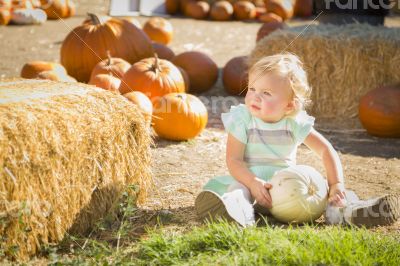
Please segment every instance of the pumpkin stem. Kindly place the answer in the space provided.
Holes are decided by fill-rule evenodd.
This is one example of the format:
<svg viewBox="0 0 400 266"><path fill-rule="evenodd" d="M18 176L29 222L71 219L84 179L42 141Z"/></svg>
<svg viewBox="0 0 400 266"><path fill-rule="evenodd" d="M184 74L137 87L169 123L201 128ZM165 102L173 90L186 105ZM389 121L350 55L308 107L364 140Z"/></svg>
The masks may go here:
<svg viewBox="0 0 400 266"><path fill-rule="evenodd" d="M101 22L98 16L95 14L88 12L87 14L90 18L93 25L100 25L101 23Z"/></svg>
<svg viewBox="0 0 400 266"><path fill-rule="evenodd" d="M107 60L107 66L110 66L111 64L111 60L112 62L111 58L111 54L109 50L108 49L106 53L107 53L108 62Z"/></svg>
<svg viewBox="0 0 400 266"><path fill-rule="evenodd" d="M154 53L154 55L155 61L153 66L152 67L153 71L158 72L156 71L160 71L159 61L157 53Z"/></svg>

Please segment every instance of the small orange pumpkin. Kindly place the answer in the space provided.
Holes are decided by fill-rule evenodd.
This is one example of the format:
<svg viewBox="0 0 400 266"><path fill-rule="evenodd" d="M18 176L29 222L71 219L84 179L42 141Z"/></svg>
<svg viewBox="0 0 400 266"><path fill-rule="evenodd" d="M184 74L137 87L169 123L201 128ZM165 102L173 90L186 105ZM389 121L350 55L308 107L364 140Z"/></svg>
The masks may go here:
<svg viewBox="0 0 400 266"><path fill-rule="evenodd" d="M207 109L200 99L193 95L182 93L170 93L160 98L155 102L153 110L153 126L156 133L162 138L178 141L191 139L200 134L207 124L208 116Z"/></svg>
<svg viewBox="0 0 400 266"><path fill-rule="evenodd" d="M285 26L285 24L281 22L269 22L263 24L258 31L257 34L256 42L257 42L268 35L274 31L279 29L283 29Z"/></svg>
<svg viewBox="0 0 400 266"><path fill-rule="evenodd" d="M173 28L171 23L165 19L160 17L155 17L151 18L145 23L143 27L143 31L149 36L149 38L155 42L161 43L166 45L172 41L173 33Z"/></svg>
<svg viewBox="0 0 400 266"><path fill-rule="evenodd" d="M362 97L361 97L359 105L359 118L364 128L372 135L380 137L391 137L400 138L400 85L396 86L386 86L377 88L370 91Z"/></svg>
<svg viewBox="0 0 400 266"><path fill-rule="evenodd" d="M39 73L43 72L44 71L52 71L59 74L60 75L67 75L67 73L65 69L61 64L53 62L39 61L32 61L25 64L22 69L21 72L20 76L23 78L32 79L37 77Z"/></svg>
<svg viewBox="0 0 400 266"><path fill-rule="evenodd" d="M230 2L226 1L220 1L213 4L210 11L210 16L213 20L220 21L225 21L230 20L234 12L233 7Z"/></svg>
<svg viewBox="0 0 400 266"><path fill-rule="evenodd" d="M184 69L187 73L189 77L190 81L190 88L191 92L196 93L200 93L208 90L214 85L218 78L218 67L216 63L207 55L201 52L195 51L188 51L183 53L182 53L173 58L172 62L176 65Z"/></svg>
<svg viewBox="0 0 400 266"><path fill-rule="evenodd" d="M170 48L165 45L159 43L153 42L152 44L155 52L161 60L162 59L169 60L170 62L175 55L175 53Z"/></svg>
<svg viewBox="0 0 400 266"><path fill-rule="evenodd" d="M113 57L121 58L132 64L144 58L147 58L153 55L153 48L150 40L144 32L126 20L106 17L99 17L94 14L89 14L90 19L85 22L81 25L77 27L67 35L61 47L61 62L67 70L69 74L81 82L86 82L90 79L91 73L95 65L107 57L107 51L109 51ZM85 41L86 45L81 41Z"/></svg>
<svg viewBox="0 0 400 266"><path fill-rule="evenodd" d="M197 19L206 19L209 14L210 10L210 6L207 2L203 1L199 1L195 2L189 2L186 6L186 15L192 18Z"/></svg>
<svg viewBox="0 0 400 266"><path fill-rule="evenodd" d="M105 90L111 91L116 93L119 94L119 88L121 83L120 79L110 74L99 74L91 77L90 81L87 84L94 85Z"/></svg>
<svg viewBox="0 0 400 266"><path fill-rule="evenodd" d="M124 60L125 59L112 57L109 51L107 53L107 59L103 60L96 64L92 71L91 76L91 78L99 74L110 74L120 79L122 78L125 73L131 66L131 64Z"/></svg>
<svg viewBox="0 0 400 266"><path fill-rule="evenodd" d="M41 0L41 7L46 13L48 18L51 19L67 18L75 14L75 5L72 1L68 0Z"/></svg>
<svg viewBox="0 0 400 266"><path fill-rule="evenodd" d="M148 123L150 126L153 109L152 103L148 97L144 94L141 92L137 91L133 91L122 95L126 98L131 102L137 106L141 111L142 112L147 123Z"/></svg>
<svg viewBox="0 0 400 266"><path fill-rule="evenodd" d="M268 12L271 12L276 14L282 18L284 20L289 19L293 17L294 10L294 6L292 1L284 0L270 0L266 1L266 8Z"/></svg>
<svg viewBox="0 0 400 266"><path fill-rule="evenodd" d="M227 92L232 95L241 95L241 96L245 95L247 91L248 75L247 56L238 56L240 57L235 57L228 61L223 70L223 81L224 87Z"/></svg>
<svg viewBox="0 0 400 266"><path fill-rule="evenodd" d="M153 102L158 98L166 94L173 92L185 92L185 84L182 75L177 67L167 60L159 59L156 56L152 58L147 58L140 61L131 66L131 67L124 75L119 89L121 94L125 94L132 91L141 91Z"/></svg>
<svg viewBox="0 0 400 266"><path fill-rule="evenodd" d="M233 4L234 11L234 15L236 19L241 20L254 19L256 16L256 8L253 3L246 1L238 1Z"/></svg>
<svg viewBox="0 0 400 266"><path fill-rule="evenodd" d="M258 17L259 21L266 23L275 22L277 22L282 23L283 19L275 13L268 12L264 14L263 14Z"/></svg>
<svg viewBox="0 0 400 266"><path fill-rule="evenodd" d="M9 9L4 8L0 8L0 25L8 25L11 19L11 13Z"/></svg>
<svg viewBox="0 0 400 266"><path fill-rule="evenodd" d="M54 71L50 70L51 71L44 71L39 73L36 78L40 79L44 79L48 80L66 82L78 82L74 78L67 75L67 74Z"/></svg>

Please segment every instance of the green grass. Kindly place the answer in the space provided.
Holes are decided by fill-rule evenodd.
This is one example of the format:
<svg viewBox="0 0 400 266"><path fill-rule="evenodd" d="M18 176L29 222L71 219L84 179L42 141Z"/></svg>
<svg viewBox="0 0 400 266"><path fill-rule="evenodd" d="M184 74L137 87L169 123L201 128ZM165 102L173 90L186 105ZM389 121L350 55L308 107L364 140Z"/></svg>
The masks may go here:
<svg viewBox="0 0 400 266"><path fill-rule="evenodd" d="M247 265L398 265L400 256L400 241L399 236L392 236L369 231L365 229L353 228L310 226L282 228L269 226L243 229L229 223L214 223L201 227L197 227L187 233L176 233L161 229L152 230L146 239L136 242L127 242L117 248L115 243L87 239L83 249L81 244L72 251L61 253L54 250L47 253L50 265Z"/></svg>
<svg viewBox="0 0 400 266"><path fill-rule="evenodd" d="M158 232L152 233L149 239L141 242L139 246L137 263L144 265L270 265L398 265L400 256L400 243L398 238L372 232L365 229L332 227L324 227L320 228L311 226L300 227L296 228L292 227L284 229L270 227L241 229L235 226L223 223L219 224L211 224L204 228L196 228L191 232L183 235L165 234Z"/></svg>

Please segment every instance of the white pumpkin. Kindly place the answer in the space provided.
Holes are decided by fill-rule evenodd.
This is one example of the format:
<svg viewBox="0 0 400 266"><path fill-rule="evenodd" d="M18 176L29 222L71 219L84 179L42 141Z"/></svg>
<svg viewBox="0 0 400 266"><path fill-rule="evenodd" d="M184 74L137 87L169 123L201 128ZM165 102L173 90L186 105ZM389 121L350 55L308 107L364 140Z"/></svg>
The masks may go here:
<svg viewBox="0 0 400 266"><path fill-rule="evenodd" d="M40 24L44 23L47 19L47 14L41 9L17 9L12 12L11 19L13 23L23 25L36 24Z"/></svg>
<svg viewBox="0 0 400 266"><path fill-rule="evenodd" d="M300 223L313 221L321 216L326 208L328 195L328 187L326 179L317 171L313 167L302 165L296 165L279 171L275 173L271 180L272 187L269 191L272 199L272 207L270 210L271 214L279 221L290 223Z"/></svg>

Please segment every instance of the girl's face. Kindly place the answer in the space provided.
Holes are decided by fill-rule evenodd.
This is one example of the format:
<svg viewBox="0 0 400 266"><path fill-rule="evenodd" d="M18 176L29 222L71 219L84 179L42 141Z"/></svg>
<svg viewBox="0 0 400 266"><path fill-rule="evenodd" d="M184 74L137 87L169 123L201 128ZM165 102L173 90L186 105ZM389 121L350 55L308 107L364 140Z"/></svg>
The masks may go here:
<svg viewBox="0 0 400 266"><path fill-rule="evenodd" d="M292 90L287 79L278 75L278 74L272 72L268 72L259 77L250 74L249 79L249 86L248 91L245 97L245 103L251 114L256 117L259 118L265 122L277 122L294 109L293 91Z"/></svg>

